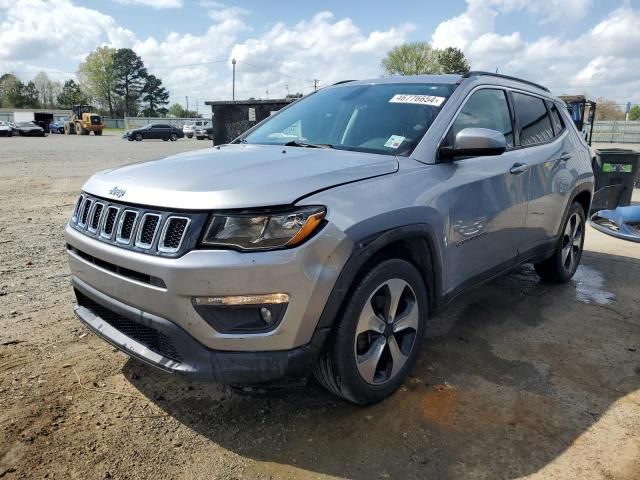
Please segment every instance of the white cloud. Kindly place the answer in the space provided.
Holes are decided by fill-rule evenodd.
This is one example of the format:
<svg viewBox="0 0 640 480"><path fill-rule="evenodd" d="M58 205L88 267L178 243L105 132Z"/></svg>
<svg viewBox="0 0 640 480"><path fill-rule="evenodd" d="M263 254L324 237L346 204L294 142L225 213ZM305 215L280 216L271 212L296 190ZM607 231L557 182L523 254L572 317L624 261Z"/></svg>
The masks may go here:
<svg viewBox="0 0 640 480"><path fill-rule="evenodd" d="M497 67L500 72L524 77L548 86L557 94L591 92L599 96L607 96L617 100L640 101L637 52L640 50L640 12L628 6L621 7L611 12L588 31L573 40L549 35L526 41L518 31L500 34L495 31L495 20L497 16L512 12L522 12L538 22L558 22L562 19L584 15L591 3L587 0L552 0L548 2L533 2L522 0L467 0L467 9L459 15L440 23L433 33L432 42L438 48L453 46L463 49L474 69L494 71Z"/></svg>
<svg viewBox="0 0 640 480"><path fill-rule="evenodd" d="M362 78L380 76L380 60L387 50L406 41L407 36L415 27L410 24L405 24L382 31L365 32L350 18L336 19L332 12L318 12L309 20L302 21L292 26L279 22L257 38L250 38L234 46L231 56L238 60L238 86L240 91L252 92L256 96L264 96L267 88L272 96L284 96L287 85L290 92L309 92L313 85L313 79L321 79L324 86L346 78Z"/></svg>
<svg viewBox="0 0 640 480"><path fill-rule="evenodd" d="M181 8L183 5L183 0L115 0L117 3L129 5L138 5L151 7L156 9L175 8Z"/></svg>
<svg viewBox="0 0 640 480"><path fill-rule="evenodd" d="M278 22L256 32L251 27L261 21L244 8L214 0L199 0L197 4L210 21L209 27L202 32L184 33L171 32L161 36L137 37L133 32L119 25L114 18L93 8L76 6L72 0L0 0L0 72L27 70L35 73L22 76L28 79L46 65L53 70L75 70L82 59L98 46L131 47L142 57L150 72L160 77L172 94L172 101L183 101L185 96L200 100L229 98L231 93L231 58L237 58L237 98L264 97L268 89L270 98L283 96L288 92L310 92L314 79L320 79L321 87L346 78L369 78L381 75L380 60L389 49L406 41L415 29L412 24L390 22L386 29L368 30L352 18L338 18L331 12L323 11L296 23ZM561 19L584 15L591 0L550 0L544 3L525 0L467 0L466 10L438 25L432 36L434 47L456 46L463 49L474 68L522 76L549 86L557 93L580 93L585 91L622 100L640 101L639 59L637 53L640 49L640 11L631 7L629 3L604 15L601 20L576 38L564 38ZM552 22L559 35L526 38L519 31L496 31L497 16L515 14L537 23ZM153 0L155 5L178 6L184 0ZM140 3L150 0L122 0Z"/></svg>
<svg viewBox="0 0 640 480"><path fill-rule="evenodd" d="M55 2L40 0L22 0L18 2L8 1L0 1L0 17L5 18L0 24L0 62L26 62L40 60L50 60L58 58L69 58L82 59L90 51L100 44L105 43L119 47L131 44L135 38L133 32L118 25L113 18L93 9L77 6L68 0L59 0Z"/></svg>

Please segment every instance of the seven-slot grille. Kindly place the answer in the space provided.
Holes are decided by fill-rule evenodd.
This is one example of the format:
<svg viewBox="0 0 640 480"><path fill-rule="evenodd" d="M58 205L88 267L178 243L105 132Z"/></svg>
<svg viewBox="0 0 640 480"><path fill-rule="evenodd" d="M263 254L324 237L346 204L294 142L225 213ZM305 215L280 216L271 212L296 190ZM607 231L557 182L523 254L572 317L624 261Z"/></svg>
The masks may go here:
<svg viewBox="0 0 640 480"><path fill-rule="evenodd" d="M143 252L165 255L173 255L179 253L185 246L185 239L188 235L192 217L200 217L200 214L175 214L168 212L150 211L146 209L117 204L82 194L75 205L71 222L71 226L84 233L120 247Z"/></svg>

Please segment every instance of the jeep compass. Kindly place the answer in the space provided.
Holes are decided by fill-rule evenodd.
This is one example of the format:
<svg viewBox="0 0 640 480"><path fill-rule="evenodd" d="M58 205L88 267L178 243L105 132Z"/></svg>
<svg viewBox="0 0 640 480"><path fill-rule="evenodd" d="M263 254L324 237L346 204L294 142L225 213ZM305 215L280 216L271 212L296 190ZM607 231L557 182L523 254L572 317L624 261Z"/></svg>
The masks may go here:
<svg viewBox="0 0 640 480"><path fill-rule="evenodd" d="M516 78L483 72L464 75L433 75L341 82L298 100L228 144L97 173L85 183L65 232L78 318L98 336L134 358L165 371L232 385L290 385L314 378L331 392L360 405L383 400L402 384L420 352L429 318L467 289L530 261L544 281L566 282L574 275L581 257L594 181L589 150L567 113L566 106L542 86Z"/></svg>

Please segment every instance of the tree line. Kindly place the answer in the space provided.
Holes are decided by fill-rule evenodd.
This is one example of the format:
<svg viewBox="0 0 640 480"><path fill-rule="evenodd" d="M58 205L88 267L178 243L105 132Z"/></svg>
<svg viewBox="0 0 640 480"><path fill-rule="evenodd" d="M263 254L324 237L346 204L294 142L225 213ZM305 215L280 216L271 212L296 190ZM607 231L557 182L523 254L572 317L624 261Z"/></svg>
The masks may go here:
<svg viewBox="0 0 640 480"><path fill-rule="evenodd" d="M470 71L470 65L463 52L459 48L450 47L441 50L432 48L428 42L419 41L401 45L390 50L381 62L382 70L388 75L403 75L436 74L447 73L464 75ZM596 120L625 120L626 116L625 110L613 101L601 97L596 100ZM628 118L633 121L640 120L640 106L636 105L630 109ZM586 98L590 98L589 94L585 94Z"/></svg>
<svg viewBox="0 0 640 480"><path fill-rule="evenodd" d="M0 108L56 108L69 109L74 105L91 103L103 113L112 117L133 116L140 114L147 116L163 116L168 113L169 93L163 85L161 79L148 72L141 58L130 48L117 49L108 47L99 47L87 56L78 68L77 80L69 79L62 83L49 78L45 72L40 72L31 81L24 83L12 73L6 73L0 76Z"/></svg>

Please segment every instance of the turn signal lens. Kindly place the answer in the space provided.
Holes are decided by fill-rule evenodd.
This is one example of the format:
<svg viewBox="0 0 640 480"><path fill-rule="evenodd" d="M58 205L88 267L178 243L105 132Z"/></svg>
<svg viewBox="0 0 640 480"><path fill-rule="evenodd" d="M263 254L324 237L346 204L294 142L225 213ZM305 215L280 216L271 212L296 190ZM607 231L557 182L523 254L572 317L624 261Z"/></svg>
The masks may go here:
<svg viewBox="0 0 640 480"><path fill-rule="evenodd" d="M275 294L255 295L216 296L214 297L193 297L194 304L198 306L227 306L250 305L279 304L289 303L289 298L288 294L282 293L273 293Z"/></svg>

